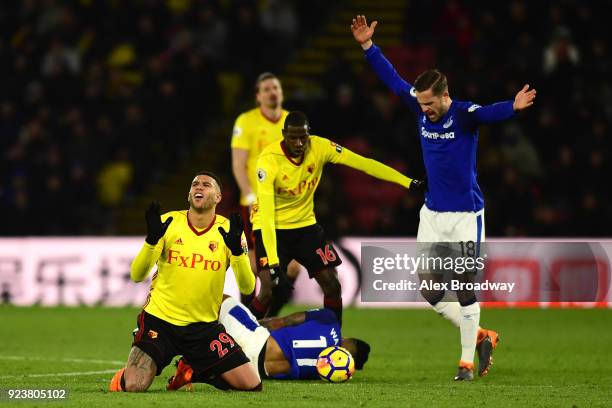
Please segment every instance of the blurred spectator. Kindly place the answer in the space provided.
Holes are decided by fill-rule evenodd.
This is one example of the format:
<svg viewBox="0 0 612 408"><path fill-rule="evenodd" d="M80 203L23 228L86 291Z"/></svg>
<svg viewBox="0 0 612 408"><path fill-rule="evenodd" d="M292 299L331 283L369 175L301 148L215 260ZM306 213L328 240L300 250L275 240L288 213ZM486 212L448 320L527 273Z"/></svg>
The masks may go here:
<svg viewBox="0 0 612 408"><path fill-rule="evenodd" d="M122 147L116 154L114 159L102 167L97 177L98 187L98 199L101 204L109 208L115 208L122 204L126 197L126 191L133 179L133 166L130 160L128 150Z"/></svg>
<svg viewBox="0 0 612 408"><path fill-rule="evenodd" d="M65 46L57 37L51 43L49 50L44 56L42 62L41 71L44 76L55 76L62 71L66 71L73 75L79 74L81 67L80 56L76 50Z"/></svg>
<svg viewBox="0 0 612 408"><path fill-rule="evenodd" d="M551 41L544 51L543 69L545 74L551 74L562 70L566 67L576 67L580 62L580 57L579 52L575 44L572 42L569 30L565 26L561 26L556 28ZM568 77L573 78L569 74Z"/></svg>

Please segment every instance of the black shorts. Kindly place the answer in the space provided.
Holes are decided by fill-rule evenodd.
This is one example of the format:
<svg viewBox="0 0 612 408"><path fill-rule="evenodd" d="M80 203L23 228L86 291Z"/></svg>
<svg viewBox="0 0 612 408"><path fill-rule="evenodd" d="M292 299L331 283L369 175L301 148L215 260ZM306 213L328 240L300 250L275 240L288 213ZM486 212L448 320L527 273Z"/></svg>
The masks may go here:
<svg viewBox="0 0 612 408"><path fill-rule="evenodd" d="M277 249L281 270L286 271L288 263L294 259L306 268L311 279L316 273L326 268L336 267L342 263L342 262L331 242L326 237L324 230L318 223L310 226L294 229L276 229L277 243ZM267 256L262 239L261 230L255 230L255 252L259 271L268 267Z"/></svg>
<svg viewBox="0 0 612 408"><path fill-rule="evenodd" d="M250 361L241 348L226 331L223 325L218 322L202 322L190 324L186 326L176 326L143 311L137 317L138 331L135 336L132 346L136 346L147 354L156 362L158 376L176 355L182 355L185 360L193 369L195 373L213 376L219 375Z"/></svg>

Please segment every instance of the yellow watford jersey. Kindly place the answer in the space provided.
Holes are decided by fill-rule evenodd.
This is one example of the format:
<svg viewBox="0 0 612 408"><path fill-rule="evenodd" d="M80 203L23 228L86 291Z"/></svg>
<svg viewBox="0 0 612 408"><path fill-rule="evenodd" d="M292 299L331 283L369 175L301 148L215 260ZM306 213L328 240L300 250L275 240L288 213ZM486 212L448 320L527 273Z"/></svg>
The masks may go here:
<svg viewBox="0 0 612 408"><path fill-rule="evenodd" d="M261 229L264 244L270 266L278 263L275 229L294 229L316 224L314 211L314 193L320 182L324 165L329 162L343 164L362 171L380 179L394 182L408 188L412 180L393 169L375 160L363 157L323 137L311 136L302 159L294 159L287 155L282 141L270 145L261 153L257 162L258 194L251 216L254 230Z"/></svg>
<svg viewBox="0 0 612 408"><path fill-rule="evenodd" d="M282 140L282 130L284 122L288 112L283 110L280 118L277 122L272 121L263 115L259 107L241 114L237 119L234 126L231 144L231 148L243 149L249 151L248 158L246 165L249 182L255 194L257 191L257 185L255 169L258 156L270 143L277 141ZM241 196L241 205L247 205L245 198Z"/></svg>
<svg viewBox="0 0 612 408"><path fill-rule="evenodd" d="M144 309L148 313L175 325L182 326L192 323L216 321L222 300L226 271L231 264L241 293L249 294L254 290L255 281L246 252L246 242L243 238L245 254L233 256L218 230L219 225L229 232L229 220L217 214L209 227L203 230L198 230L190 224L186 211L173 211L162 215L162 222L172 215L173 219L164 235L155 246L145 243L131 265L131 278L138 282L144 280L155 263L159 267L153 278L150 291Z"/></svg>

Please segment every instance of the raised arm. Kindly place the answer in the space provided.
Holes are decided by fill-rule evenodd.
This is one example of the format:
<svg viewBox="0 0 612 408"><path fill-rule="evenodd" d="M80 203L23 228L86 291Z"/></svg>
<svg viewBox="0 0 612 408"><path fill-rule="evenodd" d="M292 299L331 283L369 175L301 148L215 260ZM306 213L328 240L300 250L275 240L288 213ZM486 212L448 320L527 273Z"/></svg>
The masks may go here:
<svg viewBox="0 0 612 408"><path fill-rule="evenodd" d="M411 87L397 72L391 63L384 57L379 48L374 45L371 39L374 33L375 28L378 22L374 21L369 27L365 15L357 15L352 21L351 28L353 36L365 52L365 56L378 76L395 94L399 95L402 93L409 93Z"/></svg>
<svg viewBox="0 0 612 408"><path fill-rule="evenodd" d="M514 116L516 112L526 109L533 105L536 94L536 90L534 89L529 90L529 85L526 84L516 95L514 101L510 100L501 102L494 103L489 105L481 106L475 104L468 108L468 113L472 118L471 120L477 124L475 125L493 123L499 121L508 119Z"/></svg>
<svg viewBox="0 0 612 408"><path fill-rule="evenodd" d="M250 266L248 255L248 249L245 236L243 230L243 223L239 213L232 213L229 220L230 226L227 232L222 226L218 227L219 234L221 234L225 244L231 253L230 260L230 264L233 270L240 292L245 295L251 294L255 288L255 278Z"/></svg>
<svg viewBox="0 0 612 408"><path fill-rule="evenodd" d="M364 51L368 50L373 44L371 39L374 33L376 27L379 21L373 21L370 26L368 26L366 18L364 15L357 15L352 21L351 30L355 39L361 46Z"/></svg>
<svg viewBox="0 0 612 408"><path fill-rule="evenodd" d="M145 215L147 230L147 235L145 239L145 243L131 264L130 273L131 279L135 282L141 282L147 277L155 263L157 262L163 249L163 242L162 238L174 218L169 216L162 222L160 214L160 204L157 202L152 202L146 210Z"/></svg>

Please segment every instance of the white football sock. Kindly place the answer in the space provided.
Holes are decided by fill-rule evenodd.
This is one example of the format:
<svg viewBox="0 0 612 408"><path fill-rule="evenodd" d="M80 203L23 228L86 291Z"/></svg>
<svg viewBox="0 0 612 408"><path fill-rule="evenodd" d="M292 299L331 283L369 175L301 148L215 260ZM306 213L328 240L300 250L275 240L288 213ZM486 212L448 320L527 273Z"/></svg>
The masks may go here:
<svg viewBox="0 0 612 408"><path fill-rule="evenodd" d="M462 346L461 360L465 362L473 363L477 338L477 335L479 327L480 311L479 303L477 302L468 306L460 306L461 314L460 330L461 336L461 348Z"/></svg>
<svg viewBox="0 0 612 408"><path fill-rule="evenodd" d="M461 310L459 302L438 302L437 304L433 305L433 309L439 314L443 317L448 320L456 327L460 327L461 317Z"/></svg>

